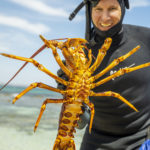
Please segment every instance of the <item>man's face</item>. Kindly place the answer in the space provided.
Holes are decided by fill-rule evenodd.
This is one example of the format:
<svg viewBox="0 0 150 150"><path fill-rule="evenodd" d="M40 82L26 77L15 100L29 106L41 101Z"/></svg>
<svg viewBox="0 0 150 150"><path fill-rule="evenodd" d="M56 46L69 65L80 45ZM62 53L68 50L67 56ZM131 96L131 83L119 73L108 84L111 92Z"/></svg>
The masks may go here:
<svg viewBox="0 0 150 150"><path fill-rule="evenodd" d="M121 17L121 8L117 0L100 0L98 4L94 7L92 9L92 18L93 22L98 29L102 31L106 31L113 27L114 26L120 21Z"/></svg>

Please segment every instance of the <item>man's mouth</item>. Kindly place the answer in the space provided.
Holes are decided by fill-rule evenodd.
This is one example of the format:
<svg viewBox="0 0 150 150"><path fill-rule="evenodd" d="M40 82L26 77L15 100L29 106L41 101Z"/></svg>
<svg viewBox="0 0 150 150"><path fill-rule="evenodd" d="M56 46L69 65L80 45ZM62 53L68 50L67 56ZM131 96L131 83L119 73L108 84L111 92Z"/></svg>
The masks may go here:
<svg viewBox="0 0 150 150"><path fill-rule="evenodd" d="M104 27L109 27L113 24L108 23L110 24L101 23L101 26Z"/></svg>

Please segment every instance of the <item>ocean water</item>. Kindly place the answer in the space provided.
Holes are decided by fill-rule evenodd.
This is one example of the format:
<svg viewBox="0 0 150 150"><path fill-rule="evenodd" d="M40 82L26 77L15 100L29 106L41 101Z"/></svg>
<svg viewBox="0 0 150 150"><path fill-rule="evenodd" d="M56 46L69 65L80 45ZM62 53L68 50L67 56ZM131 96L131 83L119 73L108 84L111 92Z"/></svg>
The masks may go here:
<svg viewBox="0 0 150 150"><path fill-rule="evenodd" d="M40 111L41 106L44 100L48 99L46 98L59 99L63 97L60 94L46 90L37 88L32 90L22 97L14 104L12 104L12 99L27 87L11 86L9 86L0 91L0 128L5 128L10 129L10 128L14 130L19 134L24 133L24 136L31 136L34 134L33 131L34 126ZM41 136L45 134L50 134L49 140L50 140L54 141L57 134L58 125L60 110L61 112L61 104L47 104L46 110L45 111L43 115L37 130L37 134L41 134ZM77 130L77 132L75 135L75 141L77 146L77 150L79 149L80 144L82 140L82 137L84 133L84 130ZM16 148L19 144L17 143L16 142L16 147L14 146L15 150L21 150ZM4 150L6 149L0 147L0 150ZM33 140L34 144L36 145L36 141ZM13 150L13 149L8 148L10 149L8 150ZM3 140L5 140L6 139L4 137ZM49 147L46 148L49 149Z"/></svg>

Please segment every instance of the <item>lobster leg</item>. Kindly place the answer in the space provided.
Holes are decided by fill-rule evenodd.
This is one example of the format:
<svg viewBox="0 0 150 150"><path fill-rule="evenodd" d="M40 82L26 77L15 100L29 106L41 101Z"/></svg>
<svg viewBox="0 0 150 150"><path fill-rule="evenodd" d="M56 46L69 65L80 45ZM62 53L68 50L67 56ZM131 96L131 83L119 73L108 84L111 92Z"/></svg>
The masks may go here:
<svg viewBox="0 0 150 150"><path fill-rule="evenodd" d="M53 44L53 41L49 41L45 39L41 34L40 37L46 45L48 47L52 49L54 57L55 57L55 59L61 68L68 77L70 77L72 73L70 72L68 68L64 65L58 53L57 54L57 49L56 48Z"/></svg>
<svg viewBox="0 0 150 150"><path fill-rule="evenodd" d="M4 55L3 56L11 58L16 59L23 61L29 62L33 64L40 70L44 72L59 82L65 85L69 84L68 83L68 82L58 77L51 72L47 69L41 64L40 64L35 60L31 58L27 58L13 55L2 53L0 53L0 55Z"/></svg>
<svg viewBox="0 0 150 150"><path fill-rule="evenodd" d="M88 105L91 111L90 123L89 128L89 133L91 133L92 126L95 113L94 104L88 101L89 102L85 102L86 105L87 103L87 107Z"/></svg>
<svg viewBox="0 0 150 150"><path fill-rule="evenodd" d="M65 47L62 49L62 53L65 58L66 62L66 64L70 66L70 68L75 69L75 67L72 61L72 54L69 53Z"/></svg>
<svg viewBox="0 0 150 150"><path fill-rule="evenodd" d="M119 70L115 73L101 80L96 83L92 83L91 86L92 89L96 87L109 81L114 78L124 75L126 73L128 73L136 70L150 66L150 62L148 63L147 63L134 67L128 68L124 68Z"/></svg>
<svg viewBox="0 0 150 150"><path fill-rule="evenodd" d="M65 93L65 91L58 89L52 87L42 83L32 83L31 85L24 90L18 95L13 99L13 104L20 98L28 92L33 89L37 87L49 90L63 94Z"/></svg>
<svg viewBox="0 0 150 150"><path fill-rule="evenodd" d="M89 68L92 62L92 53L91 48L88 52L88 56L89 60L87 64L87 68Z"/></svg>
<svg viewBox="0 0 150 150"><path fill-rule="evenodd" d="M90 72L94 72L101 63L106 54L107 50L110 48L112 41L112 39L111 38L107 38L101 48L100 50L99 48L99 52L95 62L94 63L90 68L89 70Z"/></svg>
<svg viewBox="0 0 150 150"><path fill-rule="evenodd" d="M91 78L95 79L92 81L94 81L102 76L106 73L113 68L118 65L118 64L126 59L138 50L139 50L140 46L139 45L126 54L116 59L109 65L107 66L109 67L107 67L102 71L96 75Z"/></svg>
<svg viewBox="0 0 150 150"><path fill-rule="evenodd" d="M29 62L25 62L15 74L8 80L6 84L3 85L0 89L0 91L8 85L19 73L28 63ZM46 45L45 44L37 50L30 58L33 58L45 49Z"/></svg>
<svg viewBox="0 0 150 150"><path fill-rule="evenodd" d="M61 68L69 78L72 76L72 72L70 71L69 70L63 63L58 54L56 48L53 49L53 54L57 62Z"/></svg>
<svg viewBox="0 0 150 150"><path fill-rule="evenodd" d="M127 100L119 94L115 92L109 91L104 92L100 93L95 93L92 91L90 95L91 96L109 96L117 98L128 105L128 106L137 112L139 111Z"/></svg>
<svg viewBox="0 0 150 150"><path fill-rule="evenodd" d="M40 113L37 120L35 124L34 131L35 132L38 126L44 111L45 111L46 107L46 104L51 103L64 103L68 101L64 99L46 99L43 103L41 107Z"/></svg>

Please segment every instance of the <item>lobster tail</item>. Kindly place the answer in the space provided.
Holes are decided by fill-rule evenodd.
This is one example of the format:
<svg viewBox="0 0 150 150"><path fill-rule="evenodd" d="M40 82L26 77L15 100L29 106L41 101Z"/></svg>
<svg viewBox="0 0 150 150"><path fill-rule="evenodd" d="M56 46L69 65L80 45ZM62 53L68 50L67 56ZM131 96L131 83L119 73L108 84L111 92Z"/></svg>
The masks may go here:
<svg viewBox="0 0 150 150"><path fill-rule="evenodd" d="M74 135L72 134L76 132L75 127L79 126L77 121L79 120L80 113L81 114L83 113L81 108L81 104L68 104L64 103L62 106L62 111L60 116L59 127L57 137L55 141L55 143L53 149L54 150L76 150L74 140L73 141ZM76 113L77 112L79 113Z"/></svg>
<svg viewBox="0 0 150 150"><path fill-rule="evenodd" d="M76 150L74 140L72 139L66 140L62 140L56 139L55 142L53 149L54 150Z"/></svg>

